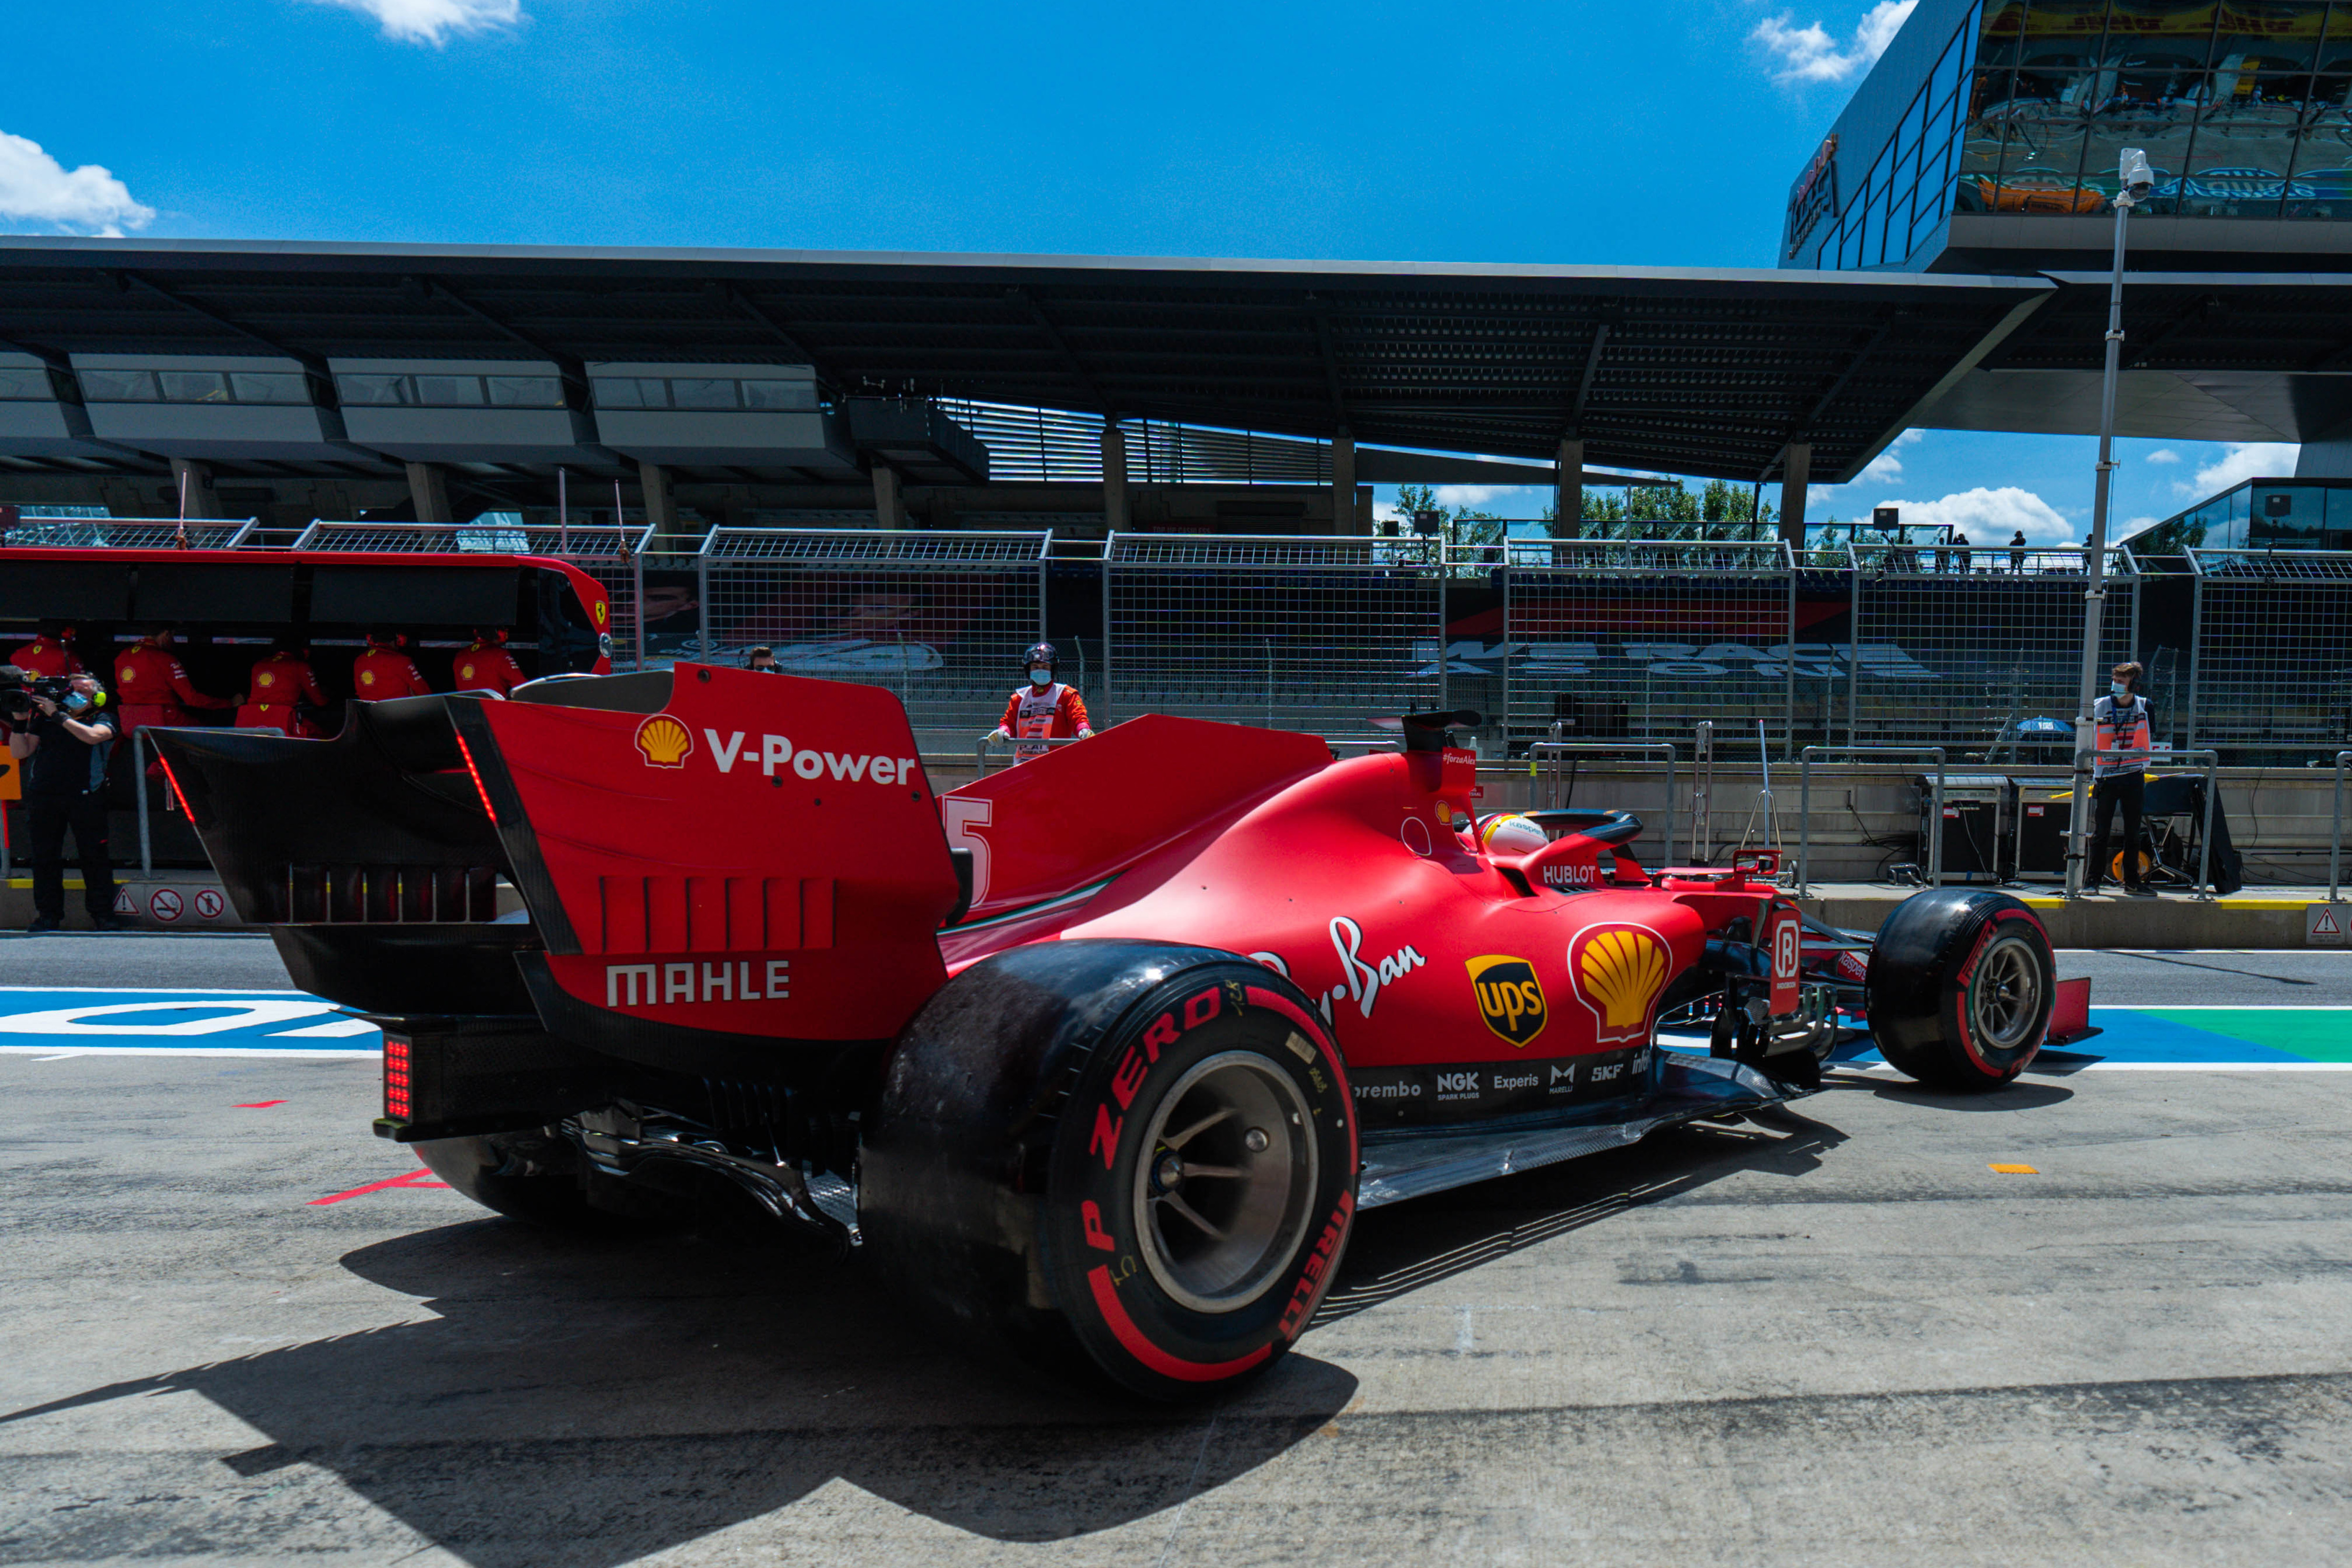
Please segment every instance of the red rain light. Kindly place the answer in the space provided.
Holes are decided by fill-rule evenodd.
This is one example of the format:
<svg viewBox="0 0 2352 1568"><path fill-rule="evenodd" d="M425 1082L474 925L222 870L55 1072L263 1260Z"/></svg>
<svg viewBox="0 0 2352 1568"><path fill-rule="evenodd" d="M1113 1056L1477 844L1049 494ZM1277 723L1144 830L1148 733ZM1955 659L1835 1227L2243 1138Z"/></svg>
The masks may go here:
<svg viewBox="0 0 2352 1568"><path fill-rule="evenodd" d="M404 1121L410 1117L412 1086L410 1045L408 1041L387 1036L384 1042L383 1054L384 1102L387 1117Z"/></svg>
<svg viewBox="0 0 2352 1568"><path fill-rule="evenodd" d="M494 825L498 825L498 818L468 747L462 735L453 731L467 769L475 785L486 813Z"/></svg>

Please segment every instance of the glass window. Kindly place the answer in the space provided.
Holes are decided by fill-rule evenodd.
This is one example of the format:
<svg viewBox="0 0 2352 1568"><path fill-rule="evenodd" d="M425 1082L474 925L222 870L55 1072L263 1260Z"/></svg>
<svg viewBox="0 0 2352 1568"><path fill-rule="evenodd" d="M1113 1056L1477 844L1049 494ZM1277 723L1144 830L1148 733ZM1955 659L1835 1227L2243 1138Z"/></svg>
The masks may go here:
<svg viewBox="0 0 2352 1568"><path fill-rule="evenodd" d="M341 401L345 404L363 406L398 405L411 401L405 377L389 374L352 374L337 375L336 383Z"/></svg>
<svg viewBox="0 0 2352 1568"><path fill-rule="evenodd" d="M2325 491L2315 487L2255 486L2252 491L2248 537L2250 548L2274 548L2319 549L2324 529Z"/></svg>
<svg viewBox="0 0 2352 1568"><path fill-rule="evenodd" d="M480 377L476 376L419 375L413 378L417 401L422 406L439 407L481 406L485 401Z"/></svg>
<svg viewBox="0 0 2352 1568"><path fill-rule="evenodd" d="M2216 103L2202 118L2196 130L2176 211L2187 215L2269 217L2278 216L2289 171L2295 157L2296 112L2255 103L2250 95Z"/></svg>
<svg viewBox="0 0 2352 1568"><path fill-rule="evenodd" d="M2027 6L2025 0L1987 0L1983 12L1977 48L1979 67L2004 69L2016 64L2025 27Z"/></svg>
<svg viewBox="0 0 2352 1568"><path fill-rule="evenodd" d="M668 404L667 383L658 378L627 378L607 377L593 381L594 400L598 407L618 409L667 408Z"/></svg>
<svg viewBox="0 0 2352 1568"><path fill-rule="evenodd" d="M2333 549L2352 549L2352 488L2332 487L2325 492L2326 504L2325 516L2326 533L2326 548Z"/></svg>
<svg viewBox="0 0 2352 1568"><path fill-rule="evenodd" d="M814 382L804 381L757 380L741 382L746 405L754 410L808 411L816 408L815 388Z"/></svg>
<svg viewBox="0 0 2352 1568"><path fill-rule="evenodd" d="M2285 196L2284 215L2295 220L2352 221L2352 118L2342 107L2331 107L2316 111L2296 140L2294 161Z"/></svg>
<svg viewBox="0 0 2352 1568"><path fill-rule="evenodd" d="M2105 204L2098 193L2083 191L2078 184L2085 131L2075 122L2033 125L2013 124L2004 152L2003 169L1999 182L1998 206L2000 211L2041 214L2096 213Z"/></svg>
<svg viewBox="0 0 2352 1568"><path fill-rule="evenodd" d="M298 372L232 372L229 378L236 402L244 403L303 404L310 401L305 377Z"/></svg>
<svg viewBox="0 0 2352 1568"><path fill-rule="evenodd" d="M1898 158L1908 155L1915 151L1922 131L1928 101L1923 91L1914 99L1900 125L1892 143Z"/></svg>
<svg viewBox="0 0 2352 1568"><path fill-rule="evenodd" d="M494 406L522 407L561 407L562 403L562 382L557 377L493 376L487 378L489 402Z"/></svg>
<svg viewBox="0 0 2352 1568"><path fill-rule="evenodd" d="M1901 227L1907 227L1911 204L1918 183L1919 163L1916 153L1907 153L1895 172L1891 193L1891 209L1895 223Z"/></svg>
<svg viewBox="0 0 2352 1568"><path fill-rule="evenodd" d="M2307 71L2313 68L2326 18L2326 7L2307 0L2231 0L2221 7L2212 55L2217 68L2233 71Z"/></svg>
<svg viewBox="0 0 2352 1568"><path fill-rule="evenodd" d="M165 371L159 372L164 400L178 402L226 402L229 399L226 379L221 372L214 371Z"/></svg>
<svg viewBox="0 0 2352 1568"><path fill-rule="evenodd" d="M46 371L38 368L0 368L0 401L55 401Z"/></svg>
<svg viewBox="0 0 2352 1568"><path fill-rule="evenodd" d="M737 408L740 404L736 383L732 379L698 379L672 378L669 384L672 402L678 409L714 410Z"/></svg>
<svg viewBox="0 0 2352 1568"><path fill-rule="evenodd" d="M1965 28L1946 48L1931 73L1926 95L1927 101L1931 105L1941 105L1950 94L1958 81L1966 47L1967 34Z"/></svg>
<svg viewBox="0 0 2352 1568"><path fill-rule="evenodd" d="M86 399L91 402L136 402L159 401L159 395L152 372L143 371L81 370L77 372Z"/></svg>

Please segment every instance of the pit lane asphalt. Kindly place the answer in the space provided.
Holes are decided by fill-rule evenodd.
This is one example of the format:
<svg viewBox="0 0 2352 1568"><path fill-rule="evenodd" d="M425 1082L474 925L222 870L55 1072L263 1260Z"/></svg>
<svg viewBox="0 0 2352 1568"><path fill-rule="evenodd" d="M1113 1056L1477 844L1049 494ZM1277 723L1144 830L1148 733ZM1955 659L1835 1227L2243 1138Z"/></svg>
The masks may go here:
<svg viewBox="0 0 2352 1568"><path fill-rule="evenodd" d="M2335 1560L2352 1515L2352 1072L2116 1072L2032 1077L1997 1096L1955 1101L1855 1073L1763 1126L1683 1130L1627 1150L1366 1215L1334 1296L1292 1357L1257 1385L1194 1411L1143 1410L971 1358L901 1314L859 1269L807 1250L700 1237L624 1243L553 1238L488 1218L443 1189L397 1185L321 1206L312 1200L412 1172L412 1156L371 1138L373 1061L0 1058L0 1561L540 1565L775 1563L2293 1563ZM2148 1002L2338 1001L2352 955L2182 955L2222 968ZM9 963L72 960L71 940L0 944ZM128 976L41 972L0 984L126 983ZM173 939L88 938L131 958ZM142 983L281 984L211 973Z"/></svg>

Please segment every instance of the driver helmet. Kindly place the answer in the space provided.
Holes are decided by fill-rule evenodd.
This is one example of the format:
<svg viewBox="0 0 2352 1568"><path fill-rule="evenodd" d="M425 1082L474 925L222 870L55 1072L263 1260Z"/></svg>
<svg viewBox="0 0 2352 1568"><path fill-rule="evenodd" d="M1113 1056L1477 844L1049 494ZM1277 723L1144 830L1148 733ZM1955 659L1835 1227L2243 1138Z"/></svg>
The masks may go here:
<svg viewBox="0 0 2352 1568"><path fill-rule="evenodd" d="M1057 663L1057 654L1055 646L1047 642L1040 642L1028 648L1023 662L1022 672L1025 679L1036 666L1042 664L1047 669L1050 682Z"/></svg>
<svg viewBox="0 0 2352 1568"><path fill-rule="evenodd" d="M1550 841L1549 833L1535 821L1519 812L1501 812L1487 815L1478 823L1478 842L1491 855L1524 855L1539 850Z"/></svg>

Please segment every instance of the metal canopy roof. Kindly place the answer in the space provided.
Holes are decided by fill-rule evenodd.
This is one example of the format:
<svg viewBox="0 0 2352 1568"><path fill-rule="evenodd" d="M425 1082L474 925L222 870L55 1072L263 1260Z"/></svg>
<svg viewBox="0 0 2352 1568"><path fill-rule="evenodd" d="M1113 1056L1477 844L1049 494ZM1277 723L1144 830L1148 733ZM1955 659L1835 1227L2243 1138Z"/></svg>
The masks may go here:
<svg viewBox="0 0 2352 1568"><path fill-rule="evenodd" d="M837 392L907 391L1320 437L1345 429L1362 443L1552 460L1563 434L1581 434L1588 463L1747 479L1769 475L1790 441L1811 441L1816 479L1846 479L2055 290L2042 278L1722 270L723 250L396 246L0 236L0 346L44 354L271 352L301 357L551 358L575 367L589 361L811 362Z"/></svg>

